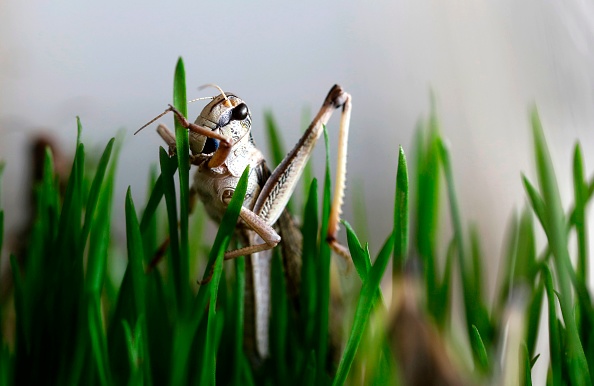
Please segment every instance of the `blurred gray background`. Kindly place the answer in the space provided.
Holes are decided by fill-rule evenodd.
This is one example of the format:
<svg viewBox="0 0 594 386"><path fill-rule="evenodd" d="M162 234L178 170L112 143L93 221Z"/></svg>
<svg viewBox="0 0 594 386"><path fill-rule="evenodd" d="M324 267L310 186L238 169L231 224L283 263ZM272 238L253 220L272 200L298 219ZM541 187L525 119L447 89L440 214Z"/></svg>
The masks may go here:
<svg viewBox="0 0 594 386"><path fill-rule="evenodd" d="M197 86L211 82L238 94L249 104L254 120L254 138L264 148L263 112L270 109L279 121L287 148L300 137L302 109L309 106L314 113L333 83L342 84L353 96L348 185L344 218L352 222L353 186L359 184L365 192L371 247L375 252L390 231L398 144L402 144L412 162L412 136L416 122L429 111L431 89L435 92L442 133L449 139L463 216L479 225L492 272L496 273L505 227L511 212L524 204L520 171L534 179L528 112L531 105L538 105L567 206L571 195L571 148L578 137L582 142L588 172L593 167L594 87L594 4L584 1L438 1L318 2L308 1L286 4L269 1L186 2L136 1L27 1L0 2L0 156L7 164L2 184L2 201L9 231L22 223L28 138L43 129L53 133L64 151L73 151L76 133L75 115L82 117L84 143L101 149L120 127L127 131L120 162L115 203L118 223L113 230L123 233L123 206L125 190L130 185L138 206L144 198L149 165L157 163L160 140L152 128L133 137L131 133L162 110L171 99L173 71L178 56L185 58L189 98L214 94L212 90L197 91ZM318 178L322 176L323 150L321 145L314 154ZM338 126L335 118L329 128L332 140ZM191 105L191 115L198 115L202 105ZM491 289L495 281L495 273L488 284ZM171 125L171 116L162 120Z"/></svg>

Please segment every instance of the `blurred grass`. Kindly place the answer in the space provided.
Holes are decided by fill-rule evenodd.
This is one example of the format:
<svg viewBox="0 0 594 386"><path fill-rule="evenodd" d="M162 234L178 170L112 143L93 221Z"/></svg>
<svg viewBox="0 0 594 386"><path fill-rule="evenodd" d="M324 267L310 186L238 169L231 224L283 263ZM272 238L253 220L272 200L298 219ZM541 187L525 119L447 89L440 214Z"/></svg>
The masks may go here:
<svg viewBox="0 0 594 386"><path fill-rule="evenodd" d="M303 251L302 278L298 310L287 296L280 252L275 251L272 269L271 357L261 366L253 369L243 348L245 259L224 263L222 257L229 247L246 188L247 169L242 177L208 255L203 257L200 234L191 234L188 209L189 167L187 132L176 123L177 155L171 158L163 148L159 152L160 172L151 170L148 199L138 211L129 188L124 199L112 196L121 138L110 139L96 165L90 169L81 136L82 124L77 120L77 146L65 192L61 193L49 150L46 154L43 178L35 188L36 214L25 253L10 257L14 283L11 296L0 307L3 330L0 339L0 385L25 384L236 384L405 384L421 374L405 359L414 354L428 364L446 361L455 378L443 373L443 379L462 379L467 383L498 383L510 362L501 356L505 339L513 336L506 322L511 303L519 306L523 328L520 342L508 342L507 355L517 355L520 370L511 375L520 384L532 384L531 368L542 358L535 341L545 338L550 352L547 385L590 384L594 363L594 311L589 290L587 208L594 191L594 178L587 180L581 146L575 145L573 160L573 207L561 203L558 185L537 111L530 113L538 184L522 176L529 206L511 216L506 238L499 285L493 301L488 300L483 288L486 278L480 231L476 226L465 226L457 194L450 152L441 134L434 105L427 119L419 121L413 152L414 173L409 173L405 152L400 146L395 173L394 222L378 255L372 260L366 243L350 224L344 223L358 283L355 293L342 300L346 312L336 319L330 248L325 241L330 199L328 135L325 131L327 161L320 206L318 198L319 185L309 168L304 180L305 200L292 200L291 211L302 215ZM111 241L112 202L125 199L127 269L119 283L107 267L120 248ZM265 117L273 161L276 165L286 152L276 123L269 113ZM173 104L187 115L184 66L180 58L175 71ZM385 304L380 284L391 259L393 282L391 305ZM439 216L442 205L450 209L452 240L440 240L444 230ZM418 341L414 348L394 340L393 332L401 329ZM163 263L153 268L151 261L167 237L169 241ZM453 310L455 275L460 273L461 310ZM203 279L213 275L209 283L198 285L190 267L205 266ZM451 339L461 333L453 322L454 312L462 312L464 339ZM546 233L546 244L538 245L535 235L537 223ZM0 249L4 240L4 212L0 209ZM205 213L198 206L196 228L199 232ZM348 331L336 348L336 330ZM546 336L539 335L542 322L549 326ZM570 245L571 232L576 234L576 248ZM402 323L413 318L418 329ZM547 307L546 318L540 318L543 305ZM447 241L445 254L439 247Z"/></svg>

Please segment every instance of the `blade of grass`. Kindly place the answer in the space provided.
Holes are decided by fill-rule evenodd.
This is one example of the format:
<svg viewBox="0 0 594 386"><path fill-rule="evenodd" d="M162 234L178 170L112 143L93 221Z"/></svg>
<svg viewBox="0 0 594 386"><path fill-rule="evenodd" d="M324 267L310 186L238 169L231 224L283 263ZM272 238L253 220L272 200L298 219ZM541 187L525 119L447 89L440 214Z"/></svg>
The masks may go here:
<svg viewBox="0 0 594 386"><path fill-rule="evenodd" d="M427 125L421 120L417 123L415 143L416 165L416 197L415 210L416 214L415 245L423 265L425 293L437 293L438 281L436 270L437 231L440 209L440 197L439 154L438 147L439 137L437 121L432 112L431 125ZM428 308L434 318L438 318L432 311L437 309L431 303ZM433 302L433 298L429 297L429 303Z"/></svg>
<svg viewBox="0 0 594 386"><path fill-rule="evenodd" d="M156 179L148 201L143 214L140 225L141 231L143 234L149 226L151 220L155 215L159 204L164 194L163 179L163 175L159 175ZM177 165L175 165L175 169L177 170ZM173 171L175 174L175 170Z"/></svg>
<svg viewBox="0 0 594 386"><path fill-rule="evenodd" d="M234 357L233 384L237 386L242 385L242 374L241 369L243 358L243 340L244 318L245 277L245 259L243 256L235 259L235 273L234 294L236 305L236 311L234 326L234 336L233 340L234 344Z"/></svg>
<svg viewBox="0 0 594 386"><path fill-rule="evenodd" d="M201 369L200 384L205 385L215 384L216 364L215 360L217 349L214 339L217 294L223 266L223 258L224 254L227 249L234 232L247 189L247 179L249 172L249 167L246 167L237 185L231 200L224 215L211 252L209 259L214 264L214 268L211 281L201 287L208 288L209 296L209 305L208 309L206 341L204 347L203 361L201 365Z"/></svg>
<svg viewBox="0 0 594 386"><path fill-rule="evenodd" d="M329 244L325 242L321 242L317 262L317 278L318 276L317 295L318 299L316 317L317 330L315 334L316 340L317 363L321 366L327 363L328 343L329 314L330 300L330 264L331 252ZM324 137L326 153L326 168L323 192L322 219L319 239L324 241L327 234L331 203L331 187L329 147L328 133L325 126L324 128ZM326 373L322 370L317 372L317 382L322 383Z"/></svg>
<svg viewBox="0 0 594 386"><path fill-rule="evenodd" d="M278 125L271 112L268 111L264 113L265 117L265 123L268 143L268 147L272 153L272 157L273 163L275 167L279 165L282 161L287 153L285 149ZM294 200L292 197L287 204L286 208L290 213L294 213Z"/></svg>
<svg viewBox="0 0 594 386"><path fill-rule="evenodd" d="M347 242L353 263L358 274L363 282L367 276L368 272L371 267L371 262L369 252L367 248L363 248L357 236L349 223L345 221L341 221L345 227L347 235Z"/></svg>
<svg viewBox="0 0 594 386"><path fill-rule="evenodd" d="M556 178L538 113L535 108L532 112L532 122L536 161L539 183L545 205L547 209L545 220L546 225L545 230L554 258L560 297L560 307L568 334L567 339L568 347L567 358L568 358L570 378L575 385L592 384L587 363L575 321L573 307L569 273L571 266L568 249L566 229L567 225L561 203L560 195Z"/></svg>
<svg viewBox="0 0 594 386"><path fill-rule="evenodd" d="M173 281L173 285L175 290L174 307L177 315L181 314L182 303L184 297L185 285L188 281L188 277L182 275L181 260L182 259L180 249L178 228L177 205L175 197L175 188L173 176L175 172L177 163L177 156L170 158L164 149L160 148L159 156L160 160L162 182L166 205L169 230L169 248L171 253L171 257L169 264Z"/></svg>
<svg viewBox="0 0 594 386"><path fill-rule="evenodd" d="M457 254L455 239L453 237L448 246L444 271L442 277L437 286L435 296L431 296L428 302L429 306L437 324L441 328L447 327L451 310L452 295L451 297L452 268Z"/></svg>
<svg viewBox="0 0 594 386"><path fill-rule="evenodd" d="M144 256L144 248L138 220L132 197L130 187L127 192L125 206L126 222L127 244L130 273L131 278L135 313L136 317L135 324L139 326L141 333L147 330L145 317L147 312L146 301L146 277L143 266ZM152 384L150 359L148 351L145 348L143 359L143 378L145 384Z"/></svg>
<svg viewBox="0 0 594 386"><path fill-rule="evenodd" d="M108 142L98 167L89 194L81 245L85 245L87 234L91 232L90 237L86 279L87 314L91 344L101 383L105 385L113 383L108 357L106 337L102 321L101 302L101 295L105 275L110 236L110 226L113 190L115 172L121 141L116 146L114 158L110 159L115 138ZM97 207L95 219L93 213L89 214L89 210L94 212ZM106 171L107 175L104 181Z"/></svg>
<svg viewBox="0 0 594 386"><path fill-rule="evenodd" d="M305 341L304 347L311 349L314 347L315 337L315 324L314 322L318 299L317 295L318 291L317 273L318 237L318 181L314 178L311 183L304 210L302 232L303 237L302 242L302 266L300 298L301 309L300 316L300 325L303 326L304 341Z"/></svg>
<svg viewBox="0 0 594 386"><path fill-rule="evenodd" d="M543 228L545 228L545 222L546 210L545 204L542 198L536 189L525 176L522 176L522 181L529 199L532 208Z"/></svg>
<svg viewBox="0 0 594 386"><path fill-rule="evenodd" d="M525 372L524 377L524 385L527 386L532 386L531 368L532 368L530 357L528 349L526 345L523 345L523 349L524 371Z"/></svg>
<svg viewBox="0 0 594 386"><path fill-rule="evenodd" d="M394 238L390 236L382 248L374 264L371 268L361 288L354 317L354 320L344 352L339 363L337 372L332 385L343 385L345 382L365 330L373 306L376 298L380 292L379 287L380 282L390 258L394 243Z"/></svg>
<svg viewBox="0 0 594 386"><path fill-rule="evenodd" d="M112 138L108 143L101 157L93 180L85 210L85 215L83 228L81 238L81 245L85 245L90 229L92 220L99 198L99 194L104 178L110 158L115 138Z"/></svg>
<svg viewBox="0 0 594 386"><path fill-rule="evenodd" d="M544 293L544 286L541 279L536 289L533 292L529 305L527 317L527 328L526 345L529 350L531 356L535 355L536 344L538 337L541 315L541 311Z"/></svg>
<svg viewBox="0 0 594 386"><path fill-rule="evenodd" d="M394 245L393 276L395 276L403 269L408 253L409 223L408 182L408 174L406 158L402 146L400 146L396 182L396 191L394 209L394 236L395 240Z"/></svg>
<svg viewBox="0 0 594 386"><path fill-rule="evenodd" d="M475 325L481 334L482 339L490 344L493 338L493 331L484 301L481 297L479 287L482 281L478 276L480 267L474 267L478 258L474 258L472 266L469 266L465 252L463 238L462 223L460 211L456 193L449 150L440 139L439 146L441 160L446 182L451 217L458 254L458 258L462 280L462 286L467 332L471 340L472 338L472 325ZM472 351L476 362L478 358L479 353Z"/></svg>
<svg viewBox="0 0 594 386"><path fill-rule="evenodd" d="M189 134L187 129L181 125L178 119L175 119L175 131L177 154L178 169L180 196L180 211L179 224L180 242L179 249L180 259L174 267L180 280L178 291L179 301L178 306L182 314L186 313L186 309L189 305L190 293L188 286L189 270L189 237L188 233L189 223L189 177L190 161L188 156L190 152L189 147ZM178 60L175 71L174 82L173 105L182 113L184 117L187 117L187 106L186 85L184 64L181 56Z"/></svg>
<svg viewBox="0 0 594 386"><path fill-rule="evenodd" d="M545 265L543 265L541 270L542 274L542 279L547 294L548 310L549 340L549 348L551 359L550 366L552 377L552 386L558 386L562 385L562 373L561 369L562 359L561 345L558 326L557 322L558 318L556 312L556 304L553 283L553 279L549 268Z"/></svg>
<svg viewBox="0 0 594 386"><path fill-rule="evenodd" d="M575 145L573 163L573 173L574 195L575 206L574 213L574 219L577 237L578 251L577 267L576 272L579 279L582 283L587 283L588 263L587 223L586 220L586 209L588 189L587 182L585 178L584 165L581 148L579 143Z"/></svg>
<svg viewBox="0 0 594 386"><path fill-rule="evenodd" d="M482 339L479 331L474 324L473 326L472 324L471 344L473 351L477 353L478 358L477 362L483 372L485 372L490 368L489 361L490 363L484 343Z"/></svg>
<svg viewBox="0 0 594 386"><path fill-rule="evenodd" d="M275 167L281 163L286 153L283 145L278 126L271 112L267 110L264 114L268 145L269 148L272 153L272 159L274 163Z"/></svg>

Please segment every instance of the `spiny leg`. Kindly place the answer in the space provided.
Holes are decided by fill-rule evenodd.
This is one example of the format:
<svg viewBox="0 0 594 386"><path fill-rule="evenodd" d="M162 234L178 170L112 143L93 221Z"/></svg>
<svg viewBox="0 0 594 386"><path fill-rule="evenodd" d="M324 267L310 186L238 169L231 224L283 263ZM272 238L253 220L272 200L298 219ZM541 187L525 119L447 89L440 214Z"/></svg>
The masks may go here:
<svg viewBox="0 0 594 386"><path fill-rule="evenodd" d="M254 212L264 219L269 224L274 224L280 216L293 192L306 164L317 141L321 135L326 124L335 110L342 107L339 137L339 149L337 159L337 174L334 194L328 228L327 241L335 251L350 261L350 255L347 249L336 240L337 233L344 193L346 170L346 157L351 107L351 96L336 84L330 91L318 113L302 137L291 151L274 171L262 189L254 208Z"/></svg>
<svg viewBox="0 0 594 386"><path fill-rule="evenodd" d="M342 208L346 181L346 169L348 141L348 133L350 124L351 106L351 97L347 93L347 98L342 106L342 110L339 133L337 157L336 176L333 199L331 207L330 216L328 226L327 241L336 252L350 261L350 254L347 248L337 241L337 235L339 227L340 216L342 212Z"/></svg>

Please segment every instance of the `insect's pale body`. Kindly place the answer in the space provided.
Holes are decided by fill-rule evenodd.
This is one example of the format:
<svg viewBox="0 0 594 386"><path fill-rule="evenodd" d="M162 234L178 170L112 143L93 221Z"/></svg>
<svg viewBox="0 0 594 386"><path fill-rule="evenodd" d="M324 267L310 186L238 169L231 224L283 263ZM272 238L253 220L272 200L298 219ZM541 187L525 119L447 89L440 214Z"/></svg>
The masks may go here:
<svg viewBox="0 0 594 386"><path fill-rule="evenodd" d="M234 191L243 171L249 164L251 172L249 178L247 194L244 203L245 208L252 209L259 194L261 182L254 171L260 168L265 159L262 154L254 145L250 134L251 124L251 116L248 112L243 120L231 120L230 108L223 105L225 100L221 94L206 106L196 120L195 124L219 132L232 140L234 144L232 151L220 166L210 168L207 163L218 148L218 141L190 131L190 147L194 158L193 163L199 165L194 177L193 189L204 203L208 213L215 221L220 222L226 209L226 203ZM233 107L243 104L242 100L229 93L227 99Z"/></svg>
<svg viewBox="0 0 594 386"><path fill-rule="evenodd" d="M247 106L237 95L221 93L206 106L193 124L187 121L178 111L171 107L166 111L173 111L182 124L189 129L191 157L192 164L197 166L191 193L201 199L210 217L220 222L243 171L249 164L248 186L236 232L243 247L226 253L225 259L248 255L247 273L245 335L248 354L254 363L266 358L269 352L268 337L270 310L270 275L271 249L282 240L284 264L289 294L295 299L300 285L301 253L301 235L285 208L313 148L332 112L339 107L343 108L340 132L336 190L332 208L327 241L341 254L347 254L342 246L336 242L335 238L343 191L346 159L346 142L350 112L350 96L338 86L333 86L314 120L301 139L275 170L271 174L262 154L256 147L251 136L251 116ZM175 151L175 137L164 125L159 125L157 131L168 144L171 151Z"/></svg>

